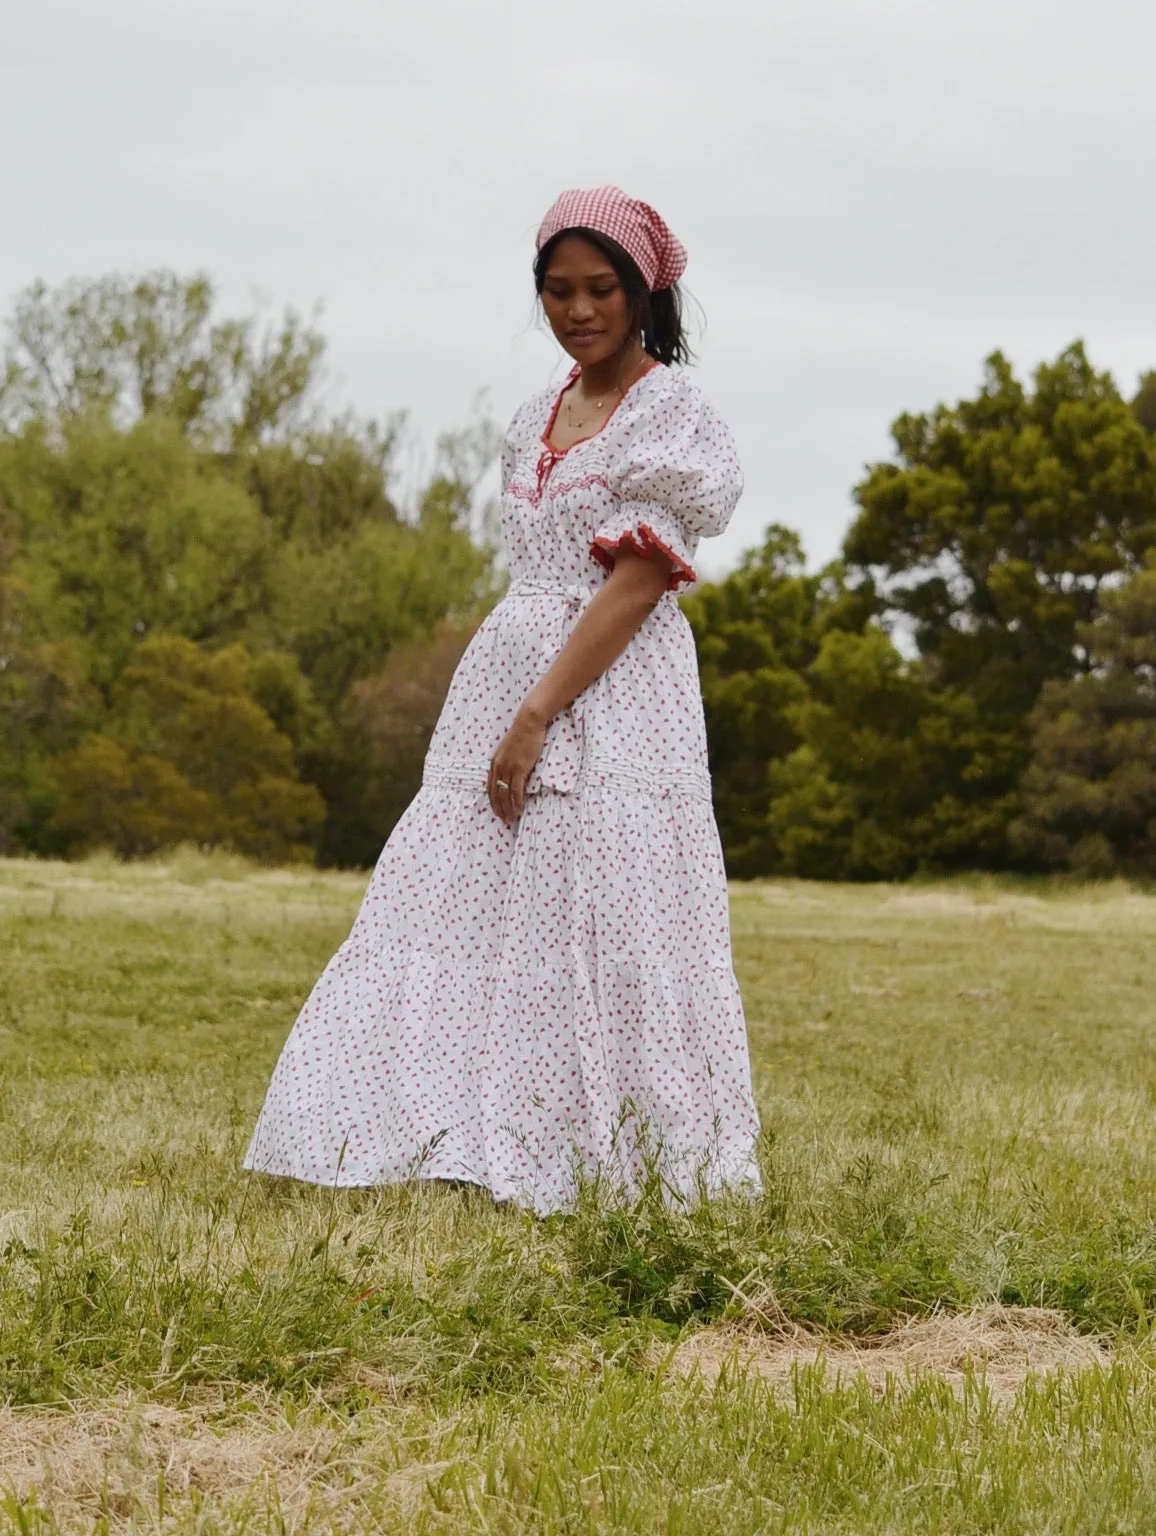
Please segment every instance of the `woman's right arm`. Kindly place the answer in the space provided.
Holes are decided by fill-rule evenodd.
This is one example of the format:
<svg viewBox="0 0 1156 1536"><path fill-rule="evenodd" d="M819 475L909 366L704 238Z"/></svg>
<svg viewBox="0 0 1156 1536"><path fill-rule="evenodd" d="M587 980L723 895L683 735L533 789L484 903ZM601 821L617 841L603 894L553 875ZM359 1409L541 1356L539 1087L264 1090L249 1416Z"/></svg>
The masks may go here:
<svg viewBox="0 0 1156 1536"><path fill-rule="evenodd" d="M659 551L646 557L624 547L616 553L613 570L586 607L552 665L526 695L511 726L492 757L487 790L494 812L508 825L512 825L523 812L525 784L542 751L548 724L621 656L669 586L674 563Z"/></svg>

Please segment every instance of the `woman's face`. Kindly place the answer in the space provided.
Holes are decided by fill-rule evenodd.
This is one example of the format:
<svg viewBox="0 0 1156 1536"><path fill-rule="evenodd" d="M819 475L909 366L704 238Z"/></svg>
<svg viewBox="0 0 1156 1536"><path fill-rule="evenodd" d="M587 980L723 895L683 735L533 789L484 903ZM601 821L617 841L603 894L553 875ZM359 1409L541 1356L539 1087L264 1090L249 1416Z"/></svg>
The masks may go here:
<svg viewBox="0 0 1156 1536"><path fill-rule="evenodd" d="M541 299L549 324L560 345L583 367L605 361L621 351L631 332L631 319L626 294L608 258L599 248L575 233L562 238L553 251L544 278Z"/></svg>

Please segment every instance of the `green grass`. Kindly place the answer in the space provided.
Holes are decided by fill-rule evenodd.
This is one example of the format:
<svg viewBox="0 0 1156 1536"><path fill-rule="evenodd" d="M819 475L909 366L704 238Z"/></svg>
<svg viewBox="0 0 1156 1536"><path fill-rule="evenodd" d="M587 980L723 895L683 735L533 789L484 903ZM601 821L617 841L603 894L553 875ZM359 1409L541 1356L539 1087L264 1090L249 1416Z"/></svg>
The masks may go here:
<svg viewBox="0 0 1156 1536"><path fill-rule="evenodd" d="M238 1168L271 1068L301 1000L349 926L365 877L257 871L237 860L183 853L155 865L0 863L0 1403L0 1530L572 1532L1104 1532L1156 1530L1156 1350L1148 1340L1156 1303L1156 1023L1150 980L1156 901L1120 885L1063 890L979 882L898 888L755 884L733 891L734 932L764 1126L765 1198L674 1215L654 1200L537 1221L472 1191L424 1186L341 1193L249 1179ZM1106 1338L1109 1363L1027 1378L1014 1397L993 1392L980 1367L869 1380L802 1363L774 1384L757 1366L792 1331L867 1346L914 1318L993 1307L1054 1309L1077 1331ZM685 1370L680 1345L705 1330L739 1352L716 1377Z"/></svg>

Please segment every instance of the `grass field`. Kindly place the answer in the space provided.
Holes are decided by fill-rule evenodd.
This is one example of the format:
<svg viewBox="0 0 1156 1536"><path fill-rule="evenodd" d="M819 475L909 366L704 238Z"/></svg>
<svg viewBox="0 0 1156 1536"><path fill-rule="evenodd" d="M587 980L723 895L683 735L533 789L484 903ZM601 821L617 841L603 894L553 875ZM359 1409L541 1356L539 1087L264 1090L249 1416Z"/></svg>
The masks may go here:
<svg viewBox="0 0 1156 1536"><path fill-rule="evenodd" d="M896 888L750 884L733 890L735 940L765 1131L765 1199L676 1215L648 1204L536 1221L473 1192L430 1186L338 1193L247 1179L238 1167L270 1070L303 996L350 924L364 877L257 871L229 859L180 854L160 865L0 863L0 1404L0 1531L648 1533L1154 1532L1156 1522L1156 1015L1152 985L1156 900L1117 885L1064 891L981 883Z"/></svg>

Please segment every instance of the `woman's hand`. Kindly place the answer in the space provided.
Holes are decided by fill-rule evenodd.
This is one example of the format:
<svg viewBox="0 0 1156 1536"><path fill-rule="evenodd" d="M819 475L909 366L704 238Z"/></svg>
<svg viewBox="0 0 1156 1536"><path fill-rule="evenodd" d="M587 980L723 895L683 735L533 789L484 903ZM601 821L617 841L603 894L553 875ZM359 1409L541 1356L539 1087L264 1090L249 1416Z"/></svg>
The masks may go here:
<svg viewBox="0 0 1156 1536"><path fill-rule="evenodd" d="M630 549L619 548L611 574L589 602L551 667L526 695L515 720L491 760L487 791L492 807L506 825L512 827L523 812L525 782L543 750L548 723L621 655L661 598L674 568L672 559L660 550L644 556Z"/></svg>
<svg viewBox="0 0 1156 1536"><path fill-rule="evenodd" d="M512 827L523 812L525 784L543 750L546 734L546 720L524 704L510 729L499 744L492 758L487 788L488 797L495 813L508 827Z"/></svg>

